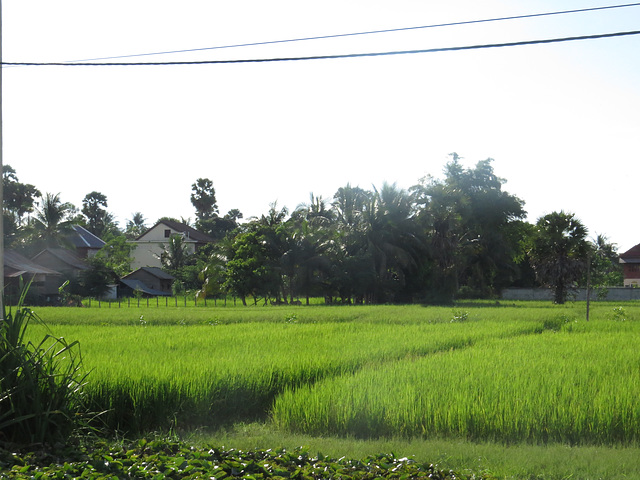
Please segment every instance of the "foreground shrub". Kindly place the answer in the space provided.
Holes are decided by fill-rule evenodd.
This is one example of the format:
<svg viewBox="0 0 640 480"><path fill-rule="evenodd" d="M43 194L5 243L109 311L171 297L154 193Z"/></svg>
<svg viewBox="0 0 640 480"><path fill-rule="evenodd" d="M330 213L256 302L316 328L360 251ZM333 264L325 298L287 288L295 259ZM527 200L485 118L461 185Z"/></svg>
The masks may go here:
<svg viewBox="0 0 640 480"><path fill-rule="evenodd" d="M65 441L78 424L81 410L81 390L85 377L81 372L81 359L78 342L69 343L63 338L57 338L47 334L39 344L25 341L25 334L31 321L42 322L31 309L22 306L21 301L15 311L4 312L4 319L0 321L0 441L23 444L46 443Z"/></svg>

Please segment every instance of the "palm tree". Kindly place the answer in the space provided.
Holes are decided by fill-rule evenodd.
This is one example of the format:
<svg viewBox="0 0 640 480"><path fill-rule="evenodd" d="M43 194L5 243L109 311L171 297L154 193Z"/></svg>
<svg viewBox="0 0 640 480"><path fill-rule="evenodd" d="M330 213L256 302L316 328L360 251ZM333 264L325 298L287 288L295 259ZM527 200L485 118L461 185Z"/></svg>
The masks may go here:
<svg viewBox="0 0 640 480"><path fill-rule="evenodd" d="M63 203L60 199L60 193L56 194L46 193L42 199L39 208L36 208L35 215L31 225L32 235L36 243L42 243L46 246L61 246L66 245L68 235L73 232L72 225L72 217L75 211L75 207L69 203Z"/></svg>
<svg viewBox="0 0 640 480"><path fill-rule="evenodd" d="M530 253L534 270L539 281L554 289L554 302L560 304L565 302L571 285L579 280L586 268L588 256L588 244L586 240L587 228L572 214L561 211L552 213L539 218L536 224L537 229L533 239L533 246Z"/></svg>
<svg viewBox="0 0 640 480"><path fill-rule="evenodd" d="M407 192L399 188L394 184L384 183L380 190L376 189L373 197L364 211L364 217L366 222L365 235L367 242L367 249L373 262L372 266L376 276L377 284L372 299L375 303L382 300L388 300L404 286L406 274L416 267L421 245L415 231L411 200Z"/></svg>
<svg viewBox="0 0 640 480"><path fill-rule="evenodd" d="M161 262L164 267L173 274L177 272L182 268L187 265L190 260L190 256L187 244L186 244L182 235L178 234L173 234L170 238L164 250L161 254Z"/></svg>
<svg viewBox="0 0 640 480"><path fill-rule="evenodd" d="M137 212L132 214L132 218L127 221L125 234L129 239L133 239L139 237L146 229L145 224L146 220L141 212Z"/></svg>
<svg viewBox="0 0 640 480"><path fill-rule="evenodd" d="M334 195L334 199L332 206L336 214L337 220L342 230L347 229L353 229L357 228L360 218L366 203L370 200L371 192L363 190L359 187L352 187L349 183L345 187L341 187Z"/></svg>

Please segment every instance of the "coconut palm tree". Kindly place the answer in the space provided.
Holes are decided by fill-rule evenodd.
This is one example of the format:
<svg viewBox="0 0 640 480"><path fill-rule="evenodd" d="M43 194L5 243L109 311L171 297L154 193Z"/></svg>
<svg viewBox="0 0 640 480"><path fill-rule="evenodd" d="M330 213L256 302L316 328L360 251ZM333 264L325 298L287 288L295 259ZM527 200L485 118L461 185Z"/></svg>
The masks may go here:
<svg viewBox="0 0 640 480"><path fill-rule="evenodd" d="M394 184L385 183L380 190L376 189L372 198L364 212L365 226L365 236L367 243L367 249L373 262L372 266L376 276L376 286L371 298L373 302L392 300L392 295L404 287L406 274L417 266L417 260L423 245L416 234L415 222L412 216L412 206L411 199L405 190L400 189Z"/></svg>
<svg viewBox="0 0 640 480"><path fill-rule="evenodd" d="M134 212L130 220L127 220L125 234L129 239L134 239L138 237L143 234L146 230L145 224L146 220L141 212Z"/></svg>
<svg viewBox="0 0 640 480"><path fill-rule="evenodd" d="M49 247L54 246L66 246L68 235L73 232L72 226L73 222L73 216L76 211L75 207L70 203L61 201L59 194L46 193L35 210L35 215L31 222L30 229L34 243Z"/></svg>

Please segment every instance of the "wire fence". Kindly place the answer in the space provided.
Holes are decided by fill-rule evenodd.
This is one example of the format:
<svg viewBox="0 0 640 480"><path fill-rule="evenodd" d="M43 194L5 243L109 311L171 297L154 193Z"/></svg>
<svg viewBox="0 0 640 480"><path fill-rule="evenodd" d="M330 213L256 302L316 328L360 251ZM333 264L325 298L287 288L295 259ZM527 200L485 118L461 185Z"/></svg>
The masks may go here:
<svg viewBox="0 0 640 480"><path fill-rule="evenodd" d="M306 300L282 301L277 302L263 297L258 298L246 297L244 304L240 298L232 296L217 298L201 298L191 295L186 295L182 296L148 297L132 297L113 299L84 298L78 305L77 301L74 305L67 306L78 306L90 308L136 308L145 307L149 308L206 307L219 308L241 306L278 305L299 306L308 304ZM326 304L325 298L311 298L309 304Z"/></svg>
<svg viewBox="0 0 640 480"><path fill-rule="evenodd" d="M172 307L221 307L242 305L241 301L235 297L213 298L198 298L194 296L183 295L185 296L145 297L132 297L113 299L101 299L89 298L83 299L78 306L90 308L107 308L154 307L158 308L163 307L167 308Z"/></svg>

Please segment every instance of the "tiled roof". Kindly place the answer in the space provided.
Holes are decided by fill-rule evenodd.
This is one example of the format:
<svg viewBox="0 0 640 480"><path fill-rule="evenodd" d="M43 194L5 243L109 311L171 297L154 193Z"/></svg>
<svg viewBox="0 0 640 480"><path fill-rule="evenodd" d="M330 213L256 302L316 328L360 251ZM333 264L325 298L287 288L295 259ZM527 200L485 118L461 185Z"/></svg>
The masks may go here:
<svg viewBox="0 0 640 480"><path fill-rule="evenodd" d="M36 261L39 257L48 252L50 254L54 256L64 263L76 269L83 270L87 270L89 267L85 262L71 251L66 249L60 248L48 248L34 256L32 260Z"/></svg>
<svg viewBox="0 0 640 480"><path fill-rule="evenodd" d="M142 267L121 278L124 280L132 276L136 273L140 271L145 271L150 274L156 277L156 278L168 280L173 280L175 277L164 271L160 268L156 267Z"/></svg>
<svg viewBox="0 0 640 480"><path fill-rule="evenodd" d="M171 293L158 290L150 288L141 281L136 279L123 279L119 280L125 285L133 289L134 290L138 290L146 294L156 296L170 296Z"/></svg>
<svg viewBox="0 0 640 480"><path fill-rule="evenodd" d="M633 247L627 251L618 256L622 259L640 258L640 244L638 244Z"/></svg>
<svg viewBox="0 0 640 480"><path fill-rule="evenodd" d="M9 272L6 272L8 276L15 277L26 274L33 275L37 274L56 275L60 275L60 273L40 265L27 258L13 250L4 250L4 262L5 270L13 270Z"/></svg>
<svg viewBox="0 0 640 480"><path fill-rule="evenodd" d="M105 242L95 235L83 227L79 225L73 225L72 227L75 233L69 235L69 241L77 248L91 248L98 249L102 248L105 244Z"/></svg>

